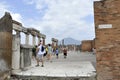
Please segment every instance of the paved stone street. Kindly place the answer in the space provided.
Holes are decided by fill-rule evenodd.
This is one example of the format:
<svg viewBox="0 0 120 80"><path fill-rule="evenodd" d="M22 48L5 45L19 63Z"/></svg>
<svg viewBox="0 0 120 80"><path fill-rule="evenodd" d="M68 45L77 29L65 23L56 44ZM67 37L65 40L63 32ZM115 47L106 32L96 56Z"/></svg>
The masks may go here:
<svg viewBox="0 0 120 80"><path fill-rule="evenodd" d="M48 61L46 60L48 59L45 59L45 63L44 67L35 67L36 63L36 61L32 61L32 68L31 66L28 70L20 72L14 73L20 76L40 76L44 77L42 76L53 77L90 77L95 75L95 65L96 61L95 63L96 60L95 55L91 54L93 53L86 52L82 53L84 52L75 52L71 51L73 52L68 52L68 55L66 59L64 59L63 54L60 54L58 59L57 60L55 56L53 56L52 62Z"/></svg>

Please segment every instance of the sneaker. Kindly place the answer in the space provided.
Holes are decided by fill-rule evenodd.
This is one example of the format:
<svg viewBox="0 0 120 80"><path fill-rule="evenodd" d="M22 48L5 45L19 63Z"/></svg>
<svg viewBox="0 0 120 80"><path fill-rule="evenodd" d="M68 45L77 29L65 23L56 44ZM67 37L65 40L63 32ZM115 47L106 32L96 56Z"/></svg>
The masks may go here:
<svg viewBox="0 0 120 80"><path fill-rule="evenodd" d="M41 65L41 67L44 67L44 65Z"/></svg>
<svg viewBox="0 0 120 80"><path fill-rule="evenodd" d="M39 65L36 65L37 68Z"/></svg>

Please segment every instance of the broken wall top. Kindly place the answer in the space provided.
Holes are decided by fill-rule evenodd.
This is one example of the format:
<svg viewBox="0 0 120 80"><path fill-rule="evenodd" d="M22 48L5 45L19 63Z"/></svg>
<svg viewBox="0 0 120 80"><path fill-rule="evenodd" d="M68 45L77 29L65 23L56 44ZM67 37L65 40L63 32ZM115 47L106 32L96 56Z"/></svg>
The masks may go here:
<svg viewBox="0 0 120 80"><path fill-rule="evenodd" d="M12 29L12 18L10 14L11 13L5 12L5 14L0 20L0 32L5 32L6 31L11 33Z"/></svg>

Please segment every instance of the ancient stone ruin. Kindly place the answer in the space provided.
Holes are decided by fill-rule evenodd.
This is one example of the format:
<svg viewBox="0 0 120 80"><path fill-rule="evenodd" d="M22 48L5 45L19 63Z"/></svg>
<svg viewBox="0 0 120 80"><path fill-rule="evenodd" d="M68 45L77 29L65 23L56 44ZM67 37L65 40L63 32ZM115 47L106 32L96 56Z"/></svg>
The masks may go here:
<svg viewBox="0 0 120 80"><path fill-rule="evenodd" d="M96 41L95 39L96 44L97 54L96 52L97 66L97 80L120 80L120 0L103 0L101 1L96 1L94 4L94 9L95 21L95 25Z"/></svg>
<svg viewBox="0 0 120 80"><path fill-rule="evenodd" d="M28 28L22 27L24 26L20 23L14 20L12 20L11 14L6 12L4 16L0 19L0 38L1 36L0 41L0 80L2 80L6 79L10 77L11 73L13 74L17 71L23 70L27 69L27 67L31 66L32 49L33 46L39 43L40 39L44 40L43 41L44 46L45 45L45 41L46 35L39 33L41 32L33 28ZM20 41L21 41L21 37L20 33L24 33L26 36L25 40L25 44L21 44ZM29 35L32 35L33 39L32 40L32 45L29 44ZM12 33L13 30L17 33L13 35ZM38 40L38 43L36 43L36 36Z"/></svg>
<svg viewBox="0 0 120 80"><path fill-rule="evenodd" d="M4 16L0 19L0 38L1 36L0 41L0 76L4 76L2 77L4 78L9 75L10 75L12 60L11 62L12 58L12 28L13 30L12 23L12 18L9 13L6 12Z"/></svg>

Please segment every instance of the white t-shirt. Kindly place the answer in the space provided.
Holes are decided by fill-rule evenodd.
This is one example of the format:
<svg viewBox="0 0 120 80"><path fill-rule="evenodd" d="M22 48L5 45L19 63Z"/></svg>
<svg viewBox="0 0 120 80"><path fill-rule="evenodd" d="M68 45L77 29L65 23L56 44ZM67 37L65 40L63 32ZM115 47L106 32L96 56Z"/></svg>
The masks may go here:
<svg viewBox="0 0 120 80"><path fill-rule="evenodd" d="M52 47L50 46L48 46L48 55L50 53L51 55L52 51Z"/></svg>
<svg viewBox="0 0 120 80"><path fill-rule="evenodd" d="M38 46L39 49L38 54L44 54L45 52L45 48L43 52L41 51L42 47L42 45Z"/></svg>

